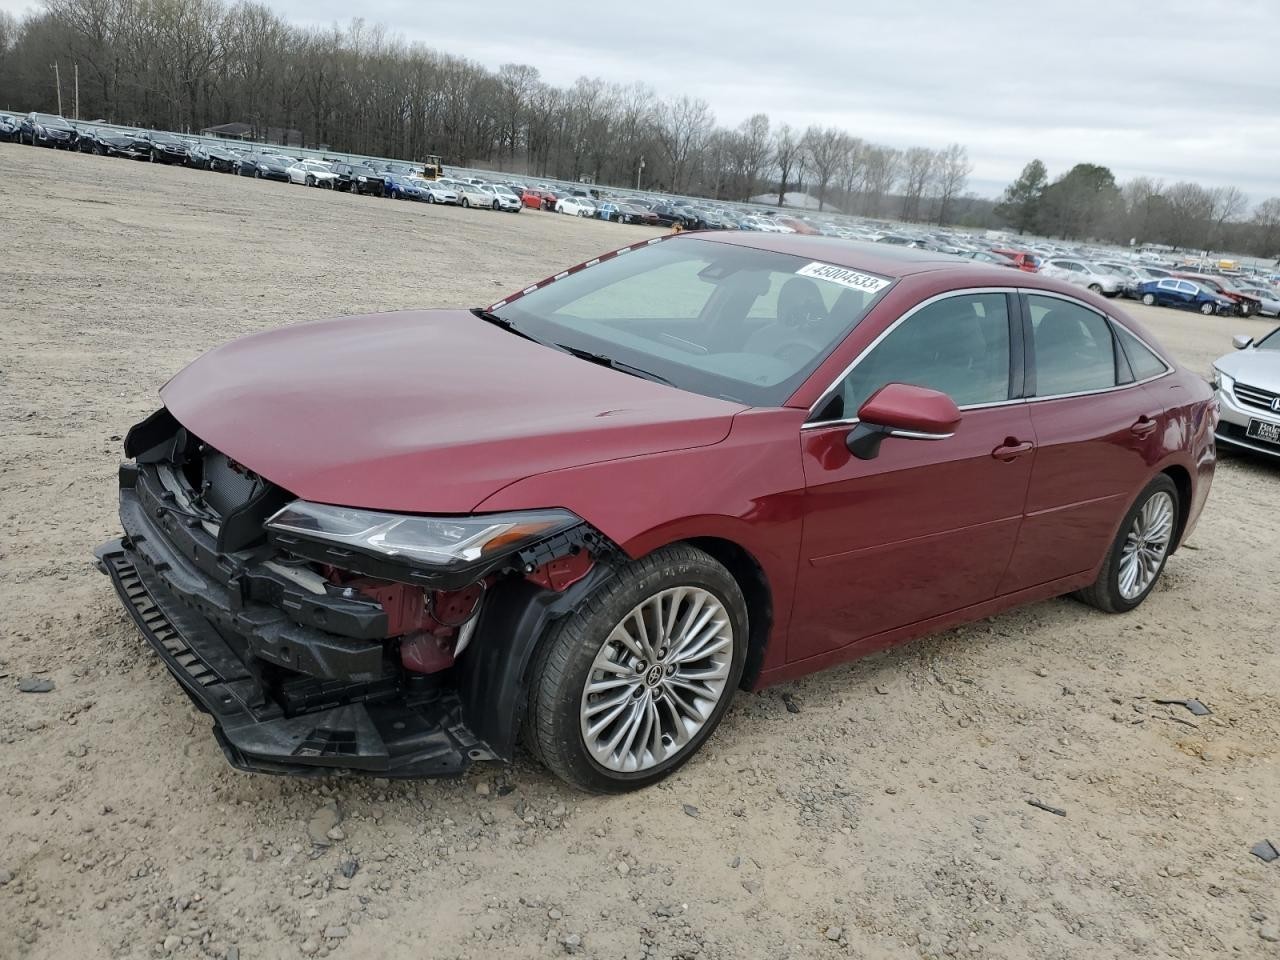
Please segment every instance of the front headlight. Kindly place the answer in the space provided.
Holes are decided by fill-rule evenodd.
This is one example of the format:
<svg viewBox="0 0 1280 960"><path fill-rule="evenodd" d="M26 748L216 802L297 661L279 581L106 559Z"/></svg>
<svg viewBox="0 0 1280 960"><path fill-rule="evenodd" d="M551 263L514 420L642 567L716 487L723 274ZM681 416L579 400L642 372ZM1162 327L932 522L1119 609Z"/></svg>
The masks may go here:
<svg viewBox="0 0 1280 960"><path fill-rule="evenodd" d="M1233 379L1215 366L1211 370L1210 378L1210 383L1215 390L1230 390L1234 383Z"/></svg>
<svg viewBox="0 0 1280 960"><path fill-rule="evenodd" d="M489 560L498 560L526 546L579 525L580 519L568 511L556 509L456 517L437 517L397 514L325 505L298 500L277 512L266 523L271 531L337 545L378 557L450 570L482 564Z"/></svg>

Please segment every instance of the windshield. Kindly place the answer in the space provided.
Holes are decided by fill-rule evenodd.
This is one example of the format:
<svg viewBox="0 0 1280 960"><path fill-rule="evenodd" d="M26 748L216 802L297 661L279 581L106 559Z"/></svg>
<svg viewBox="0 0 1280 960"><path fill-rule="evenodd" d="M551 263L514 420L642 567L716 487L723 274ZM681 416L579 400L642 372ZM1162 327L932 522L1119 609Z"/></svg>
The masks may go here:
<svg viewBox="0 0 1280 960"><path fill-rule="evenodd" d="M58 116L43 114L34 114L32 118L33 122L48 126L57 126L55 127L70 129L70 124L64 119Z"/></svg>
<svg viewBox="0 0 1280 960"><path fill-rule="evenodd" d="M686 237L645 246L567 276L495 309L496 313L522 333L548 344L585 351L647 372L682 389L753 405L780 406L862 318L893 281L795 256Z"/></svg>
<svg viewBox="0 0 1280 960"><path fill-rule="evenodd" d="M1257 349L1264 349L1280 351L1280 327L1277 328L1257 342L1255 345Z"/></svg>

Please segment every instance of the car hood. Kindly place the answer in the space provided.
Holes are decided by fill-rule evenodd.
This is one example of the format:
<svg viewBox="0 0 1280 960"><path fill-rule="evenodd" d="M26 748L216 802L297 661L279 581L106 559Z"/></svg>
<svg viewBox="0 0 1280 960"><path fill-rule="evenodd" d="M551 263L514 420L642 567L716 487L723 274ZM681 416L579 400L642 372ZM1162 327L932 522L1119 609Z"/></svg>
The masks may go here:
<svg viewBox="0 0 1280 960"><path fill-rule="evenodd" d="M1246 349L1226 355L1218 359L1214 365L1233 379L1242 381L1250 385L1273 392L1280 393L1280 350L1264 349Z"/></svg>
<svg viewBox="0 0 1280 960"><path fill-rule="evenodd" d="M694 394L615 371L524 339L462 311L422 311L361 316L296 325L234 341L204 355L174 377L160 392L172 416L202 440L297 496L318 502L405 512L466 513L507 484L538 474L598 462L713 444L723 440L742 405Z"/></svg>

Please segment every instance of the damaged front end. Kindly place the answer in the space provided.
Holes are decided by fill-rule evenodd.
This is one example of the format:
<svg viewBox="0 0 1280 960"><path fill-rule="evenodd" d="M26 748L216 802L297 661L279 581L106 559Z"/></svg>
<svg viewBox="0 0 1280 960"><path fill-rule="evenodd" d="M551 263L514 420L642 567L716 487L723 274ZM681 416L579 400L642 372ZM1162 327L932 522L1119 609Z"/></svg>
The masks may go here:
<svg viewBox="0 0 1280 960"><path fill-rule="evenodd" d="M420 517L304 502L191 435L164 408L130 430L120 471L120 516L125 536L99 546L95 554L142 633L198 707L214 716L216 736L233 767L263 772L319 775L355 771L390 777L457 775L473 760L511 757L526 703L525 677L535 645L549 626L613 573L616 547L582 520L562 509L460 517Z"/></svg>

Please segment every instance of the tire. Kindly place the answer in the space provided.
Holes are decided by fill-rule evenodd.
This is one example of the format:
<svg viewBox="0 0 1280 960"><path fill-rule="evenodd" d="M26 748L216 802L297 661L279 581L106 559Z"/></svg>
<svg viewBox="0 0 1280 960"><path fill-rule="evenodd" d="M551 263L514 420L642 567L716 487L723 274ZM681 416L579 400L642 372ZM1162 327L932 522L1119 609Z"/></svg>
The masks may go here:
<svg viewBox="0 0 1280 960"><path fill-rule="evenodd" d="M1240 303L1240 313L1241 317L1248 317L1252 315L1252 306L1247 303Z"/></svg>
<svg viewBox="0 0 1280 960"><path fill-rule="evenodd" d="M435 203L434 196L429 192L428 192L425 199L427 203L431 204Z"/></svg>
<svg viewBox="0 0 1280 960"><path fill-rule="evenodd" d="M1147 293L1142 296L1141 301L1144 305L1150 306L1154 306L1156 302L1156 298L1152 293Z"/></svg>
<svg viewBox="0 0 1280 960"><path fill-rule="evenodd" d="M1206 316L1211 316L1215 315L1216 311L1215 305L1210 302L1206 302L1201 305L1200 310L1201 313Z"/></svg>
<svg viewBox="0 0 1280 960"><path fill-rule="evenodd" d="M156 151L152 150L149 157L150 162L154 163L157 162L157 158Z"/></svg>
<svg viewBox="0 0 1280 960"><path fill-rule="evenodd" d="M1074 594L1078 599L1104 612L1123 613L1135 608L1143 602L1157 583L1166 563L1179 527L1180 507L1178 489L1167 475L1159 474L1147 485L1124 517L1115 540L1109 549L1095 582ZM1124 590L1123 582L1127 568L1123 558L1131 536L1135 533L1139 518L1150 504L1153 515L1157 513L1164 519L1158 526L1163 539L1159 557L1149 580L1138 590ZM1146 543L1159 543L1159 538L1151 537Z"/></svg>
<svg viewBox="0 0 1280 960"><path fill-rule="evenodd" d="M689 545L672 545L626 566L545 637L533 658L524 736L533 753L551 772L576 787L596 793L617 793L643 788L664 778L689 760L718 726L740 681L747 649L748 616L741 588L729 572L709 555ZM635 624L648 613L646 634L663 641L662 621L676 624L678 637L693 617L718 609L724 616L703 640L677 639L702 651L714 640L715 644L706 655L685 661L703 673L714 667L718 688L705 688L715 699L690 697L688 679L674 688L666 678L681 668L673 661L664 672L661 661L647 664L631 651L645 652ZM602 727L591 738L598 743L609 736L622 738L623 750L601 748L612 766L606 766L588 746L584 725L592 712ZM677 701L686 708L697 706L703 720L691 733L678 719ZM668 755L655 760L653 749L670 750L674 731L688 737ZM587 695L588 682L608 684L619 692ZM629 626L630 648L615 639ZM603 662L635 673L598 668ZM701 625L695 636L703 636L706 628ZM674 700L668 691L679 690Z"/></svg>
<svg viewBox="0 0 1280 960"><path fill-rule="evenodd" d="M255 169L253 175L254 179L262 179L262 173L260 169Z"/></svg>
<svg viewBox="0 0 1280 960"><path fill-rule="evenodd" d="M500 205L498 201L494 200L491 205L493 210L497 212L500 208Z"/></svg>
<svg viewBox="0 0 1280 960"><path fill-rule="evenodd" d="M467 209L470 205L468 199L469 198L463 197L461 201L461 206Z"/></svg>
<svg viewBox="0 0 1280 960"><path fill-rule="evenodd" d="M316 184L315 178L312 174L308 174L305 179L305 186L310 187L314 187Z"/></svg>
<svg viewBox="0 0 1280 960"><path fill-rule="evenodd" d="M1103 290L1101 285L1096 283L1088 284L1088 289L1093 292L1098 294L1102 294Z"/></svg>

